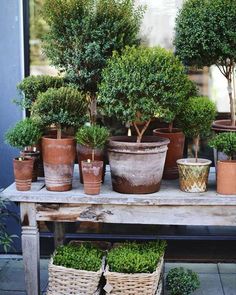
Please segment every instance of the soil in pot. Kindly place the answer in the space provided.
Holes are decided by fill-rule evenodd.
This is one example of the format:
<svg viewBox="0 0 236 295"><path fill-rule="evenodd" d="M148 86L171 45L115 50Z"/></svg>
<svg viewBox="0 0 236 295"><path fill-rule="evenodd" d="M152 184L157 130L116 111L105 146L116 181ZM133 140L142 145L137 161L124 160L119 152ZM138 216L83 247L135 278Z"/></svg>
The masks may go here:
<svg viewBox="0 0 236 295"><path fill-rule="evenodd" d="M31 188L32 176L34 160L31 158L25 158L24 160L20 160L20 158L15 158L13 161L14 173L16 185L16 189L19 191L29 191Z"/></svg>
<svg viewBox="0 0 236 295"><path fill-rule="evenodd" d="M163 179L177 179L179 176L178 169L176 161L179 159L183 158L184 147L185 137L184 133L179 129L175 128L172 129L171 133L168 128L160 128L158 129L153 130L153 134L160 137L169 139L170 143L168 144L168 148L166 158L163 175Z"/></svg>
<svg viewBox="0 0 236 295"><path fill-rule="evenodd" d="M230 160L226 160L224 161L218 161L217 164L217 193L224 195L236 195L236 160L228 161Z"/></svg>
<svg viewBox="0 0 236 295"><path fill-rule="evenodd" d="M46 188L51 191L67 191L72 189L72 182L74 166L75 157L76 153L75 140L73 137L69 137L58 139L52 137L44 136L42 139L42 148L44 167L45 178Z"/></svg>
<svg viewBox="0 0 236 295"><path fill-rule="evenodd" d="M82 164L82 171L84 183L84 190L85 194L92 195L97 195L100 193L100 189L102 180L103 168L103 161L89 161L91 162L86 161L82 161L81 166Z"/></svg>
<svg viewBox="0 0 236 295"><path fill-rule="evenodd" d="M181 159L177 160L178 170L179 168L179 177L180 189L185 192L189 192L196 193L205 192L207 189L208 179L211 162L211 161L207 159L203 159L199 158L197 162L195 158L189 158L185 159Z"/></svg>
<svg viewBox="0 0 236 295"><path fill-rule="evenodd" d="M163 172L167 149L167 147L169 140L164 138L160 138L156 136L145 136L140 144L136 142L136 137L120 136L110 138L108 145L108 153L111 172L113 190L121 193L134 194L140 194L153 193L159 191Z"/></svg>
<svg viewBox="0 0 236 295"><path fill-rule="evenodd" d="M37 181L38 173L38 165L40 157L40 152L38 151L21 151L20 155L22 156L20 157L28 158L32 158L34 162L33 167L32 178L32 182L36 182Z"/></svg>

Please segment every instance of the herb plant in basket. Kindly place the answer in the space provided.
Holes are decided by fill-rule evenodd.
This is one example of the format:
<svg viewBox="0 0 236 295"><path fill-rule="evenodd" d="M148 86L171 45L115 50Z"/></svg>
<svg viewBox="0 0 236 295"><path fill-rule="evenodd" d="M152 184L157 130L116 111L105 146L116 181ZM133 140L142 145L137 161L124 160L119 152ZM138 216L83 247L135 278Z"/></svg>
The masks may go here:
<svg viewBox="0 0 236 295"><path fill-rule="evenodd" d="M211 125L215 117L216 113L216 109L215 104L206 97L191 97L184 106L182 110L184 115L180 118L183 129L187 137L193 138L195 146L195 158L180 159L177 161L180 177L180 189L186 192L202 192L206 191L207 187L208 178L211 161L207 159L202 159L198 157L199 146L201 137L208 136L211 128Z"/></svg>
<svg viewBox="0 0 236 295"><path fill-rule="evenodd" d="M102 127L95 125L90 126L86 126L79 129L76 135L78 156L79 167L80 171L80 178L84 184L84 189L86 194L99 194L102 178L104 178L105 171L104 158L104 147L106 143L109 136L109 132L106 127Z"/></svg>

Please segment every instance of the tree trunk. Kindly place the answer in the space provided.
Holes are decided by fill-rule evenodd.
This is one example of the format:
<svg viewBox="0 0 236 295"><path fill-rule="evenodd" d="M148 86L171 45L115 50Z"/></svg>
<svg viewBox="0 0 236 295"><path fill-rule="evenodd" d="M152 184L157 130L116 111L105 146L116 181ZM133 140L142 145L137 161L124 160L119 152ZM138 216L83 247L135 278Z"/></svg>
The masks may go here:
<svg viewBox="0 0 236 295"><path fill-rule="evenodd" d="M90 121L91 125L95 125L96 124L97 114L97 102L96 95L91 93L90 92L89 99L90 107L89 105L90 117Z"/></svg>
<svg viewBox="0 0 236 295"><path fill-rule="evenodd" d="M235 102L233 94L232 81L232 75L229 75L228 82L228 92L230 100L230 105L231 121L231 125L234 126L235 126L236 119L235 108Z"/></svg>
<svg viewBox="0 0 236 295"><path fill-rule="evenodd" d="M195 149L195 158L197 164L198 161L198 154L199 150L200 136L199 135L194 139Z"/></svg>
<svg viewBox="0 0 236 295"><path fill-rule="evenodd" d="M57 139L61 139L62 137L62 132L61 125L58 125L57 128Z"/></svg>

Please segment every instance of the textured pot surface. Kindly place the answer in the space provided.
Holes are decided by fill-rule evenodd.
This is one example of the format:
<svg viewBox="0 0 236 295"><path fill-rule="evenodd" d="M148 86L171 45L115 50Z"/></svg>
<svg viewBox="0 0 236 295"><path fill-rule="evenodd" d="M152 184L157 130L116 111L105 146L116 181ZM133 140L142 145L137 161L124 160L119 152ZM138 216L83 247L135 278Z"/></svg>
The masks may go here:
<svg viewBox="0 0 236 295"><path fill-rule="evenodd" d="M24 160L20 160L16 158L16 159L13 160L14 173L16 185L16 189L19 191L27 191L31 189L32 175L33 169L33 165L34 161L32 158L28 158Z"/></svg>
<svg viewBox="0 0 236 295"><path fill-rule="evenodd" d="M38 151L21 151L20 154L23 157L28 158L32 158L34 162L33 167L32 178L32 182L36 182L37 181L38 173L38 165L40 156L40 152Z"/></svg>
<svg viewBox="0 0 236 295"><path fill-rule="evenodd" d="M102 180L103 167L104 165L103 161L94 161L92 162L82 161L81 166L82 164L82 170L84 182L84 190L85 194L94 195L96 195L100 193L100 189Z"/></svg>
<svg viewBox="0 0 236 295"><path fill-rule="evenodd" d="M212 127L212 131L213 129L216 133L225 132L229 132L236 131L236 126L232 126L231 124L231 120L217 120L213 122Z"/></svg>
<svg viewBox="0 0 236 295"><path fill-rule="evenodd" d="M92 160L92 149L89 147L83 146L79 144L77 144L77 152L79 168L80 176L80 182L83 183L82 167L81 162L89 159ZM95 149L94 152L94 160L96 161L100 161L104 162L104 150L99 149ZM105 163L103 166L102 181L104 181L105 173Z"/></svg>
<svg viewBox="0 0 236 295"><path fill-rule="evenodd" d="M218 161L217 164L217 193L225 195L236 195L236 160L228 161L230 160L226 160L224 161Z"/></svg>
<svg viewBox="0 0 236 295"><path fill-rule="evenodd" d="M45 181L47 189L53 191L66 191L72 189L72 182L74 166L75 156L76 155L75 140L73 137L68 137L60 139L56 139L51 137L46 137L46 136L42 138L42 149L44 165Z"/></svg>
<svg viewBox="0 0 236 295"><path fill-rule="evenodd" d="M177 160L177 163L179 171L179 177L180 189L185 192L190 192L194 193L199 192L204 192L207 190L207 186L209 173L211 162L210 160L206 159L198 159L198 163L194 158L188 158L186 159L181 159Z"/></svg>
<svg viewBox="0 0 236 295"><path fill-rule="evenodd" d="M158 129L153 130L153 134L160 137L164 138L168 138L170 141L167 152L165 163L163 175L163 179L177 179L179 176L178 169L176 161L179 159L183 158L184 145L185 139L185 134L179 129L175 128L174 127L170 133L168 128L160 128Z"/></svg>
<svg viewBox="0 0 236 295"><path fill-rule="evenodd" d="M138 194L152 193L159 190L163 173L164 166L167 149L167 147L169 140L164 138L160 138L156 136L147 136L143 138L143 142L139 143L136 142L136 137L120 136L110 138L108 145L108 149L109 161L111 169L112 185L114 190L121 193Z"/></svg>

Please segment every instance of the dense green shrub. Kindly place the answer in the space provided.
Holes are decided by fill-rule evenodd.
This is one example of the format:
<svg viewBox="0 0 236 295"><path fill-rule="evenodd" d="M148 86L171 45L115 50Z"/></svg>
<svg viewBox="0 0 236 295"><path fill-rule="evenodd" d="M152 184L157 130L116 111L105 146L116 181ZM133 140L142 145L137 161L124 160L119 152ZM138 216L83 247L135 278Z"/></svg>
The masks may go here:
<svg viewBox="0 0 236 295"><path fill-rule="evenodd" d="M200 287L200 283L199 278L197 274L191 270L182 268L183 267L178 267L180 268L175 268L170 270L167 275L166 281L167 289L168 290L170 291L170 295L189 295L193 292Z"/></svg>
<svg viewBox="0 0 236 295"><path fill-rule="evenodd" d="M42 135L42 134L41 130L38 124L33 120L29 118L27 118L19 122L12 128L7 131L5 135L5 139L7 143L14 147L21 149L37 144Z"/></svg>
<svg viewBox="0 0 236 295"><path fill-rule="evenodd" d="M185 73L185 69L179 60L171 52L161 48L128 47L120 54L114 53L113 57L109 60L107 66L103 71L102 80L99 91L99 102L101 109L106 116L111 117L113 116L125 123L133 124L138 134L137 141L141 141L142 135L153 117L159 117L166 121L171 122L180 111L184 102L189 98L189 96L196 93L196 89ZM143 130L139 132L135 122L137 121L146 122Z"/></svg>
<svg viewBox="0 0 236 295"><path fill-rule="evenodd" d="M210 146L217 149L219 151L223 152L231 159L235 156L236 152L236 133L234 132L222 132L224 133L217 134L209 143Z"/></svg>
<svg viewBox="0 0 236 295"><path fill-rule="evenodd" d="M231 114L232 124L235 124L235 104L233 100L233 96L231 92L232 88L232 80L234 64L236 59L236 1L232 0L189 0L185 1L176 21L176 34L175 39L176 53L186 65L198 66L199 67L217 65L221 72L228 79L228 87L231 106Z"/></svg>
<svg viewBox="0 0 236 295"><path fill-rule="evenodd" d="M65 127L74 126L78 126L84 122L87 110L87 102L85 96L80 92L74 88L70 87L62 87L58 89L49 88L46 92L38 94L37 99L34 104L32 110L33 115L40 123L44 128L53 124L56 126L58 132L57 137L61 139L61 129Z"/></svg>
<svg viewBox="0 0 236 295"><path fill-rule="evenodd" d="M110 271L114 272L127 273L151 273L155 271L158 263L160 259L164 254L166 243L163 241L153 242L141 243L139 244L134 242L130 243L125 243L112 249L108 253L107 258L107 262L109 266Z"/></svg>
<svg viewBox="0 0 236 295"><path fill-rule="evenodd" d="M103 252L97 248L92 246L90 243L85 243L87 244L82 244L78 246L76 245L68 245L59 247L56 251L55 255L53 259L53 263L54 265L63 266L69 268L84 270L89 271L97 271L101 268L102 264L102 262Z"/></svg>
<svg viewBox="0 0 236 295"><path fill-rule="evenodd" d="M99 149L103 149L106 142L109 136L109 132L107 128L98 126L97 125L93 125L91 126L87 126L80 128L76 134L76 137L77 143L91 148L94 149L98 148Z"/></svg>

